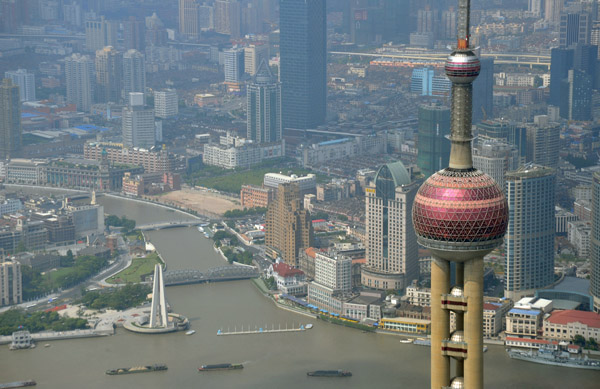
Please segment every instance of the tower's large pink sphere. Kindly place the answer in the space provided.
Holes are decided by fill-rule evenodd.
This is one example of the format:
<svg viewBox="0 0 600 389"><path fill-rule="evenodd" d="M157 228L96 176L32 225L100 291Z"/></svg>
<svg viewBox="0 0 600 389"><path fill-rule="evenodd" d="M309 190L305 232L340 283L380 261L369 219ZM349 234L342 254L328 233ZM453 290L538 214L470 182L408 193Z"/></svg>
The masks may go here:
<svg viewBox="0 0 600 389"><path fill-rule="evenodd" d="M413 224L420 243L426 247L444 251L451 251L490 250L499 245L506 231L508 220L508 207L506 199L501 189L491 177L478 170L460 171L449 169L445 169L432 175L420 188L416 196L413 208Z"/></svg>

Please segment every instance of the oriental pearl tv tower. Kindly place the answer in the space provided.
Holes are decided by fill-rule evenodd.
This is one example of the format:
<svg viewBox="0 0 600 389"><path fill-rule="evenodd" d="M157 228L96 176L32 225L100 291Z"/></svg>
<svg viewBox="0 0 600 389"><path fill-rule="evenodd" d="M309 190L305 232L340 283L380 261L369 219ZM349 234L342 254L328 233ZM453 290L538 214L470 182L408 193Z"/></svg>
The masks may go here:
<svg viewBox="0 0 600 389"><path fill-rule="evenodd" d="M502 190L491 177L473 168L471 147L472 135L472 84L480 71L480 61L469 46L469 32L470 0L459 0L458 42L456 48L448 58L445 67L446 74L452 83L451 130L451 150L449 167L434 174L419 188L413 207L413 224L420 244L430 250L434 258L431 267L431 388L456 388L483 389L483 257L502 243L508 220L508 206ZM450 289L450 261L456 264L456 285ZM456 330L450 333L450 312L454 312L456 317ZM451 373L451 358L455 361L455 372Z"/></svg>

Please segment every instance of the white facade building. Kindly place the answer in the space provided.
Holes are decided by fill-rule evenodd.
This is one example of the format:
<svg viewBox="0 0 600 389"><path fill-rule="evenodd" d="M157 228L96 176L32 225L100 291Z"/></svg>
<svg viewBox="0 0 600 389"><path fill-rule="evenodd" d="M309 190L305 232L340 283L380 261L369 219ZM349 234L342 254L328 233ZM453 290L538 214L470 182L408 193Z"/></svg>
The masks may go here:
<svg viewBox="0 0 600 389"><path fill-rule="evenodd" d="M232 49L224 50L224 62L225 82L238 83L242 81L242 77L244 73L244 49L233 48Z"/></svg>
<svg viewBox="0 0 600 389"><path fill-rule="evenodd" d="M315 262L315 282L331 289L346 293L351 291L352 285L352 260L347 257L330 257L321 253L316 253Z"/></svg>
<svg viewBox="0 0 600 389"><path fill-rule="evenodd" d="M7 199L2 203L0 203L0 215L8 214L12 214L18 211L23 209L23 205L20 199Z"/></svg>
<svg viewBox="0 0 600 389"><path fill-rule="evenodd" d="M165 119L174 116L178 114L178 97L176 89L166 89L168 90L154 92L154 99L155 113L156 117Z"/></svg>
<svg viewBox="0 0 600 389"><path fill-rule="evenodd" d="M387 131L381 131L376 134L361 136L354 138L345 138L327 141L302 147L300 153L304 167L312 167L325 162L338 159L349 158L361 155L366 155L383 154L387 153Z"/></svg>
<svg viewBox="0 0 600 389"><path fill-rule="evenodd" d="M65 69L67 93L67 102L76 105L78 111L88 111L92 108L95 82L94 61L88 56L83 56L80 54L75 54L65 59Z"/></svg>
<svg viewBox="0 0 600 389"><path fill-rule="evenodd" d="M232 146L217 144L204 144L203 163L207 165L222 167L226 169L247 168L260 163L265 160L284 156L285 151L284 141L279 142L256 144L250 142Z"/></svg>
<svg viewBox="0 0 600 389"><path fill-rule="evenodd" d="M156 143L155 135L156 131L155 126L154 113L154 109L146 109L144 106L144 93L129 93L130 103L128 107L122 109L122 126L123 142L126 147L138 147L148 149L152 148Z"/></svg>
<svg viewBox="0 0 600 389"><path fill-rule="evenodd" d="M277 189L280 184L293 182L298 184L300 193L314 193L316 189L316 176L313 174L309 174L305 176L300 176L292 175L288 176L283 174L277 173L268 173L264 175L263 186L270 188Z"/></svg>
<svg viewBox="0 0 600 389"><path fill-rule="evenodd" d="M123 87L124 97L127 97L132 92L139 92L145 94L146 84L146 72L144 55L136 50L132 49L123 54Z"/></svg>
<svg viewBox="0 0 600 389"><path fill-rule="evenodd" d="M591 234L592 228L591 221L573 221L568 223L568 239L571 244L575 247L577 251L578 257L583 258L589 258L591 253Z"/></svg>
<svg viewBox="0 0 600 389"><path fill-rule="evenodd" d="M9 71L5 72L5 78L11 79L13 84L19 86L20 96L20 101L36 101L35 86L35 76L33 73L29 73L26 69L19 69L15 71Z"/></svg>

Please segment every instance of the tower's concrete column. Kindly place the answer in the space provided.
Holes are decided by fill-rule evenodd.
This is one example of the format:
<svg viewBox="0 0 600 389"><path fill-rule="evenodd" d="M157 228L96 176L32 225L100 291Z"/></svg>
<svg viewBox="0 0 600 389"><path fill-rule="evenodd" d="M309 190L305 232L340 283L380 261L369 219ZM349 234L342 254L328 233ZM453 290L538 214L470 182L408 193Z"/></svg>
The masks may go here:
<svg viewBox="0 0 600 389"><path fill-rule="evenodd" d="M431 265L431 389L439 389L449 386L450 382L450 362L449 357L442 355L442 340L449 338L449 311L442 309L441 302L441 296L450 292L450 263L444 259L434 258Z"/></svg>
<svg viewBox="0 0 600 389"><path fill-rule="evenodd" d="M464 316L465 338L468 348L467 358L464 363L464 372L465 388L472 389L483 389L483 328L482 324L483 318L483 258L476 258L465 262L464 277L464 288L467 299L467 310Z"/></svg>

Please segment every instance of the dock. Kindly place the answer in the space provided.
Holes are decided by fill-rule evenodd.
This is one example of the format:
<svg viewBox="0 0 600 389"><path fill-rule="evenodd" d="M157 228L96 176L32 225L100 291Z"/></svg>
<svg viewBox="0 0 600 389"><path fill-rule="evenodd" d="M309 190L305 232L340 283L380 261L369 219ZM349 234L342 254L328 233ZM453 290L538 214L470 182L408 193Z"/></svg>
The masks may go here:
<svg viewBox="0 0 600 389"><path fill-rule="evenodd" d="M217 332L217 336L236 335L261 334L276 333L295 332L299 332L306 331L305 325L299 325L298 327L292 326L292 328L288 328L286 323L286 328L281 328L281 325L276 329L273 324L271 329L266 328L257 328L255 325L255 329L250 329L250 327L245 331L243 325L238 332L237 327L234 327L234 331L219 329Z"/></svg>

